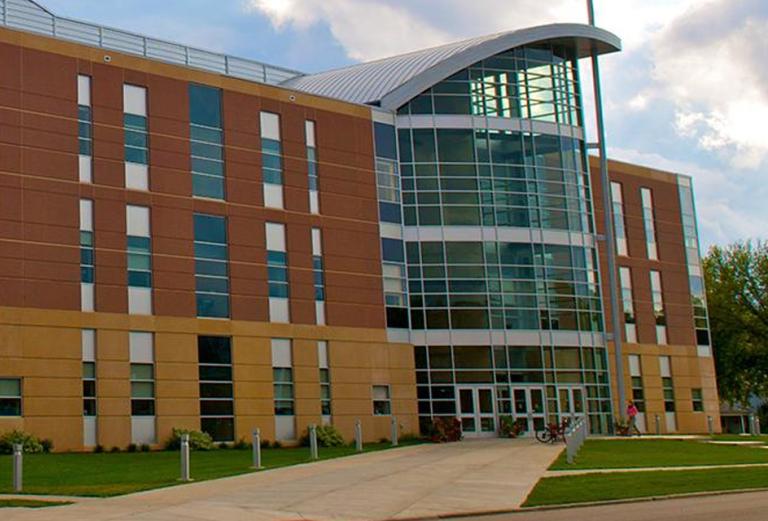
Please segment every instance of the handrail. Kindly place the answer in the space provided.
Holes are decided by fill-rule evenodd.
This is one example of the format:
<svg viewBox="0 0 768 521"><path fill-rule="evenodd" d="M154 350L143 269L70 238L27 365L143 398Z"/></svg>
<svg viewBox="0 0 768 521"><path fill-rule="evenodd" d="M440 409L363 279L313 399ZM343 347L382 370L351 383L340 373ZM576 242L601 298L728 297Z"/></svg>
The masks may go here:
<svg viewBox="0 0 768 521"><path fill-rule="evenodd" d="M567 428L565 434L567 464L573 464L576 455L583 445L589 433L588 423L585 417L580 417Z"/></svg>
<svg viewBox="0 0 768 521"><path fill-rule="evenodd" d="M112 50L141 56L168 63L183 65L237 78L274 85L278 85L289 79L304 75L301 72L256 61L204 50L108 27L56 16L31 0L0 0L0 25Z"/></svg>

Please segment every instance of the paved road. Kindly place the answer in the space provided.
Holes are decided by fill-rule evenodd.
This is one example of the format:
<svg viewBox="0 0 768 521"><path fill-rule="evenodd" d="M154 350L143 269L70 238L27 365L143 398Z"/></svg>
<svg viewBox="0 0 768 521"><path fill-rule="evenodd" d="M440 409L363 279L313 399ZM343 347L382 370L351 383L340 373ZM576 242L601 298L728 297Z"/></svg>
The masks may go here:
<svg viewBox="0 0 768 521"><path fill-rule="evenodd" d="M518 507L563 447L543 445L531 440L494 439L439 445L422 445L359 455L213 481L202 482L104 500L92 500L69 506L34 511L8 510L0 513L1 521L169 521L173 520L196 521L338 520L369 521L442 515L457 512L475 512L485 510L510 510Z"/></svg>
<svg viewBox="0 0 768 521"><path fill-rule="evenodd" d="M768 517L768 492L756 492L754 493L734 494L715 496L703 496L691 498L634 503L595 507L588 507L562 510L460 518L455 521L636 521L765 521Z"/></svg>

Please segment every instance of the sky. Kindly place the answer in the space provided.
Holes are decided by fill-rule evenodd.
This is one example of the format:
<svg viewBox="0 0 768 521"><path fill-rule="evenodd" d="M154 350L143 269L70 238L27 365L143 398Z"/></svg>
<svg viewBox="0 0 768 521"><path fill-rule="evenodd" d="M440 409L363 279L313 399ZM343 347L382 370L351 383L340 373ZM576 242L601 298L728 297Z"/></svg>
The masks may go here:
<svg viewBox="0 0 768 521"><path fill-rule="evenodd" d="M763 127L768 117L768 0L595 0L597 25L616 33L623 40L623 52L601 58L608 148L610 157L693 176L702 247L751 239L768 239L768 203L768 131ZM308 72L314 72L496 32L555 22L586 22L586 0L215 0L38 0L57 15L84 20ZM589 70L585 61L581 78L588 78Z"/></svg>

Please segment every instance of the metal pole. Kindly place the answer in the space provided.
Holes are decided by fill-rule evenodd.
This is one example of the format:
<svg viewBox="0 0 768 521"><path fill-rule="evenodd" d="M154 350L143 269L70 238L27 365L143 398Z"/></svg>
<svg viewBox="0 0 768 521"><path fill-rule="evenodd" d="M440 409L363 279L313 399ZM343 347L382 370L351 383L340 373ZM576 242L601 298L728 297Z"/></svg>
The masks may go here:
<svg viewBox="0 0 768 521"><path fill-rule="evenodd" d="M714 428L713 417L708 415L707 420L708 432L710 436L714 434Z"/></svg>
<svg viewBox="0 0 768 521"><path fill-rule="evenodd" d="M756 434L755 423L755 416L753 415L749 415L749 433L754 436Z"/></svg>
<svg viewBox="0 0 768 521"><path fill-rule="evenodd" d="M761 424L759 416L756 416L755 419L756 435L761 435Z"/></svg>
<svg viewBox="0 0 768 521"><path fill-rule="evenodd" d="M357 453L363 451L363 447L362 428L361 420L357 419L355 425L355 445Z"/></svg>
<svg viewBox="0 0 768 521"><path fill-rule="evenodd" d="M398 446L399 440L399 436L397 419L395 416L391 416L391 444L393 447Z"/></svg>
<svg viewBox="0 0 768 521"><path fill-rule="evenodd" d="M22 492L23 486L23 444L13 444L13 488L14 492L18 493Z"/></svg>
<svg viewBox="0 0 768 521"><path fill-rule="evenodd" d="M597 128L600 162L600 174L604 214L605 247L608 275L608 286L611 309L611 323L615 355L617 396L618 400L618 415L621 419L625 419L624 405L626 401L626 394L624 386L624 373L619 303L618 272L616 262L616 251L610 179L608 169L608 162L602 102L602 95L599 64L599 59L596 53L591 56ZM589 24L595 27L595 17L593 0L587 0Z"/></svg>
<svg viewBox="0 0 768 521"><path fill-rule="evenodd" d="M181 467L181 475L180 480L186 482L191 481L190 474L190 455L189 434L181 434L181 445L180 449Z"/></svg>
<svg viewBox="0 0 768 521"><path fill-rule="evenodd" d="M310 445L310 451L311 459L316 460L319 458L318 451L317 434L316 425L309 425Z"/></svg>
<svg viewBox="0 0 768 521"><path fill-rule="evenodd" d="M253 464L252 468L258 470L263 468L261 460L261 441L260 428L255 428L252 433L252 448Z"/></svg>
<svg viewBox="0 0 768 521"><path fill-rule="evenodd" d="M661 434L661 426L660 417L657 413L655 416L656 432L656 434L659 435Z"/></svg>

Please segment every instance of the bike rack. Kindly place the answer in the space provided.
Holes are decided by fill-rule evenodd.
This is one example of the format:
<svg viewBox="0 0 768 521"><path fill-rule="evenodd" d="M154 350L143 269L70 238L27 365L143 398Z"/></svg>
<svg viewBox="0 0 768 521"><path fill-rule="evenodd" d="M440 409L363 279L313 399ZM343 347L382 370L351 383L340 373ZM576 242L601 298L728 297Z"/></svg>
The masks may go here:
<svg viewBox="0 0 768 521"><path fill-rule="evenodd" d="M567 464L573 464L576 455L583 445L588 435L588 425L585 418L579 418L566 429L565 435Z"/></svg>

